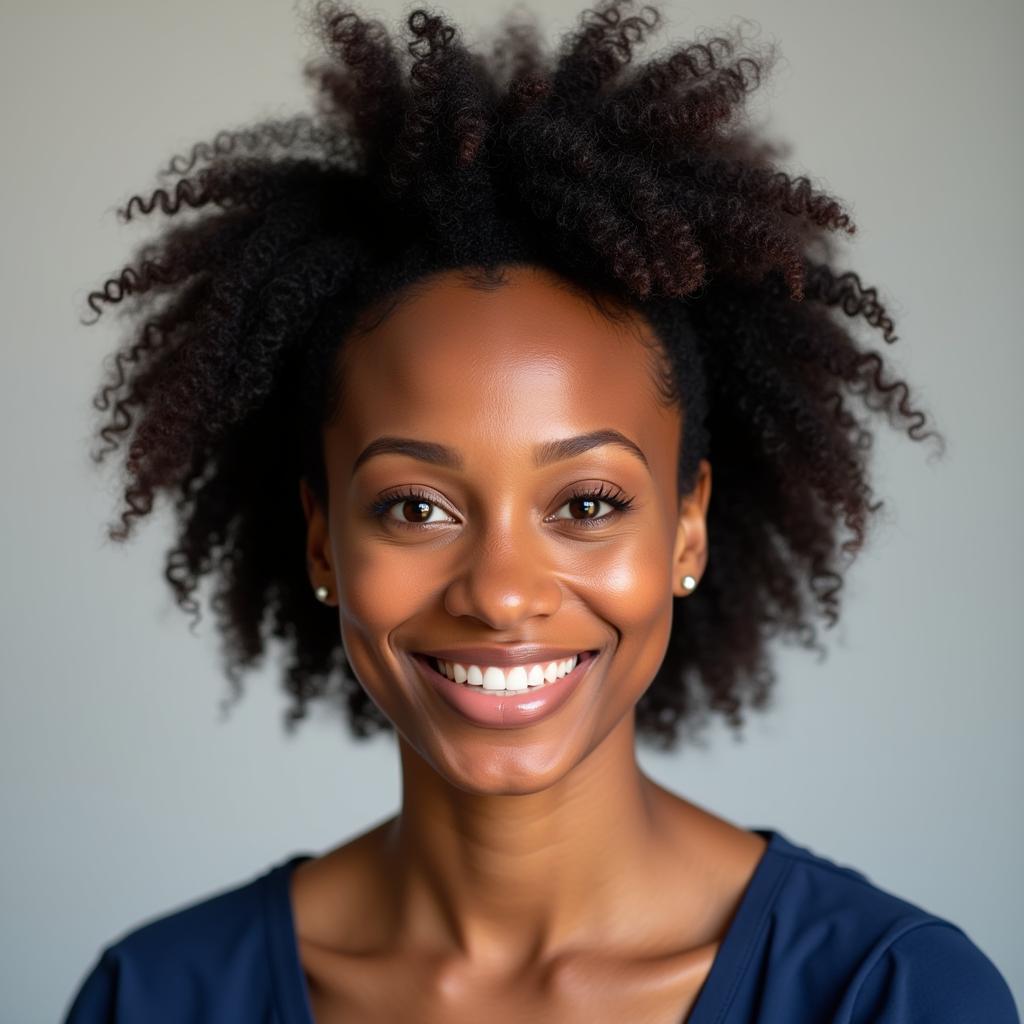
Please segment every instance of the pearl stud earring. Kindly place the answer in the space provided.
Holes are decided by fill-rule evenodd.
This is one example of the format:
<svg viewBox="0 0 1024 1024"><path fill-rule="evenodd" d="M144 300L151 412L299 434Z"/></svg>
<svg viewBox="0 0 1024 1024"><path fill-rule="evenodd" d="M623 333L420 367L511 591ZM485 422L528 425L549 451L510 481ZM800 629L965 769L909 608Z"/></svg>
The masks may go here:
<svg viewBox="0 0 1024 1024"><path fill-rule="evenodd" d="M696 580L692 575L687 575L682 578L681 583L684 589L691 591L696 587Z"/></svg>
<svg viewBox="0 0 1024 1024"><path fill-rule="evenodd" d="M316 598L322 602L324 602L328 599L329 591L327 587L321 585L316 588L315 592Z"/></svg>

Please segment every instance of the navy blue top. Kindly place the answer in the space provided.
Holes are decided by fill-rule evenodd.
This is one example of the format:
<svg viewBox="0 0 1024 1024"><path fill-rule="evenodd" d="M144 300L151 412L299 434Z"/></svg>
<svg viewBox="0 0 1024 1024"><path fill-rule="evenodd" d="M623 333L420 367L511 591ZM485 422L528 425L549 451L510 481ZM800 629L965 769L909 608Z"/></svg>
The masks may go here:
<svg viewBox="0 0 1024 1024"><path fill-rule="evenodd" d="M1006 979L961 928L875 886L864 874L815 854L771 829L750 829L769 840L685 1024L912 1024L1021 1024ZM314 855L305 852L280 863L246 883L185 906L138 927L105 947L76 995L63 1024L314 1024L298 952L288 884L293 867Z"/></svg>

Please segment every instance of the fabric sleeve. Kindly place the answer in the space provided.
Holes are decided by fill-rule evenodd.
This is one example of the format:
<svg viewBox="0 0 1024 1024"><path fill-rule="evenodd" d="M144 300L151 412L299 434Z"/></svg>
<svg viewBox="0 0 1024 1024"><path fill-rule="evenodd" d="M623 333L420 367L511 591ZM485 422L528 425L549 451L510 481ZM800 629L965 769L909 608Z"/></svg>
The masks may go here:
<svg viewBox="0 0 1024 1024"><path fill-rule="evenodd" d="M990 959L958 928L949 924L930 922L906 931L888 947L866 977L857 997L850 1024L1020 1024L1020 1017L1008 984Z"/></svg>
<svg viewBox="0 0 1024 1024"><path fill-rule="evenodd" d="M103 951L96 964L82 982L74 997L63 1024L123 1024L116 1011L119 968L117 961L108 949Z"/></svg>

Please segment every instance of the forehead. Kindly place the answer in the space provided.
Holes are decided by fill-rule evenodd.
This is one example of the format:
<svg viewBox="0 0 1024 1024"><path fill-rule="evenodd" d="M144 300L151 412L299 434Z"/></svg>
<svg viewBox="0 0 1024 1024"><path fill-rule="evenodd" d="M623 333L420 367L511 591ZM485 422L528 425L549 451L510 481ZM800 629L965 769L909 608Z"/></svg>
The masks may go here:
<svg viewBox="0 0 1024 1024"><path fill-rule="evenodd" d="M571 290L542 267L508 267L504 283L484 290L452 270L423 281L378 325L345 341L341 366L342 397L336 426L353 446L367 443L380 434L400 434L462 446L474 441L495 447L532 443L586 430L614 427L634 438L641 446L662 444L678 424L678 410L665 407L656 383L658 347L651 329L639 314L628 312L612 321L583 294Z"/></svg>

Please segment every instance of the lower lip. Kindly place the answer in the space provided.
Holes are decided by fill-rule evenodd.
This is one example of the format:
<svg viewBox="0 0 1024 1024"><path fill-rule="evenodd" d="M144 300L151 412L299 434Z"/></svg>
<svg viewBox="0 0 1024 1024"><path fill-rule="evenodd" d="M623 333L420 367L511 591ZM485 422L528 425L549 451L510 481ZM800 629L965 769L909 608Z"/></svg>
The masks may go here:
<svg viewBox="0 0 1024 1024"><path fill-rule="evenodd" d="M426 656L413 655L413 659L436 692L448 705L474 724L491 728L516 728L532 724L551 715L569 699L587 675L596 657L595 652L585 652L571 672L554 682L513 694L497 696L495 692L454 682L433 668Z"/></svg>

